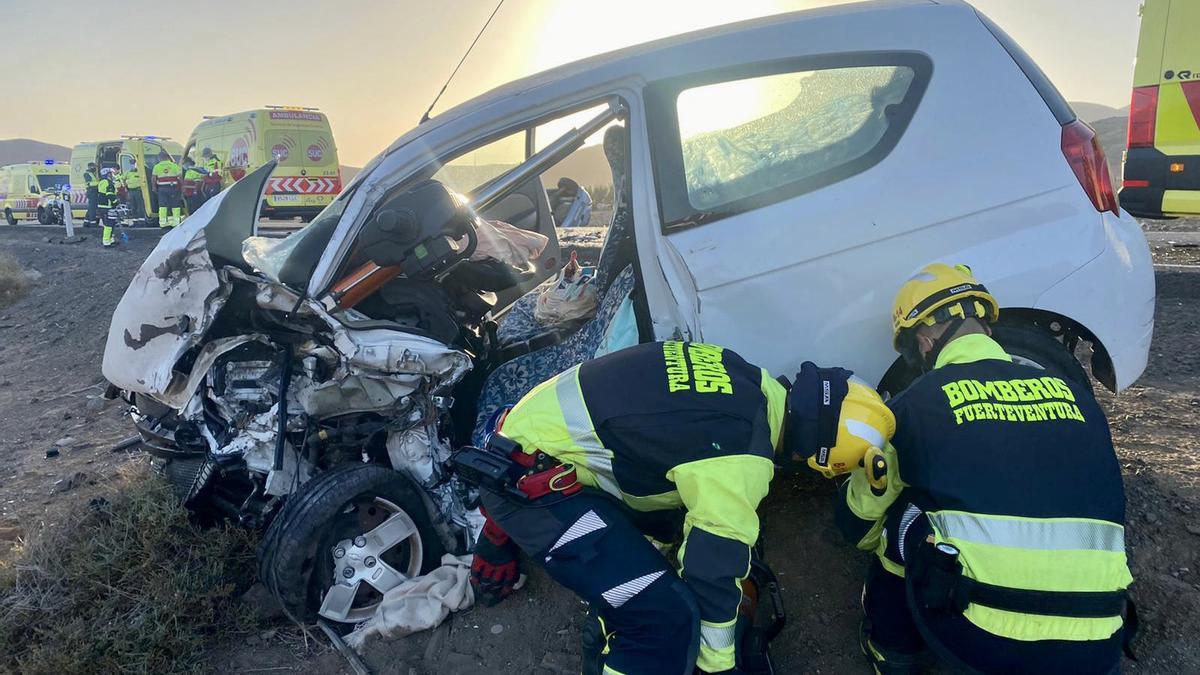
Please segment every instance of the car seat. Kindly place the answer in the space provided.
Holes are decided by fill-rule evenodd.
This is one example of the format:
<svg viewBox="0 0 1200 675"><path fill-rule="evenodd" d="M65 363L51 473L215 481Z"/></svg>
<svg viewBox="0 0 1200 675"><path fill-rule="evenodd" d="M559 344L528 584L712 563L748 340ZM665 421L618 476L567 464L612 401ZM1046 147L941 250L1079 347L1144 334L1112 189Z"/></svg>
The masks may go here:
<svg viewBox="0 0 1200 675"><path fill-rule="evenodd" d="M629 205L626 165L626 130L619 126L612 126L605 132L604 151L612 172L615 189L614 215L601 250L593 283L598 295L603 298L614 276L633 261L634 242L633 238L632 215ZM532 340L551 329L539 323L534 317L536 299L544 287L540 286L520 297L501 319L496 334L501 347Z"/></svg>
<svg viewBox="0 0 1200 675"><path fill-rule="evenodd" d="M482 442L483 431L489 417L501 407L514 404L536 385L573 366L593 358L603 342L606 334L619 309L634 288L635 278L633 266L628 264L613 280L602 296L595 315L583 324L581 328L558 343L522 355L505 362L488 374L478 399L473 439L477 445Z"/></svg>

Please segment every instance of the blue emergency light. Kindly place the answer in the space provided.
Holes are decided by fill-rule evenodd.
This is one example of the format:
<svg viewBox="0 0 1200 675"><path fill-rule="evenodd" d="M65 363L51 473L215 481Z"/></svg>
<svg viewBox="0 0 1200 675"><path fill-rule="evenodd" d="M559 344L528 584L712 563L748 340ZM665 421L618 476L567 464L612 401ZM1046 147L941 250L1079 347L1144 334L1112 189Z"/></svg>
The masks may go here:
<svg viewBox="0 0 1200 675"><path fill-rule="evenodd" d="M43 161L44 165L51 166L55 164L55 160L51 159L47 159Z"/></svg>
<svg viewBox="0 0 1200 675"><path fill-rule="evenodd" d="M143 139L148 140L156 140L157 138L156 136L148 135L143 137Z"/></svg>

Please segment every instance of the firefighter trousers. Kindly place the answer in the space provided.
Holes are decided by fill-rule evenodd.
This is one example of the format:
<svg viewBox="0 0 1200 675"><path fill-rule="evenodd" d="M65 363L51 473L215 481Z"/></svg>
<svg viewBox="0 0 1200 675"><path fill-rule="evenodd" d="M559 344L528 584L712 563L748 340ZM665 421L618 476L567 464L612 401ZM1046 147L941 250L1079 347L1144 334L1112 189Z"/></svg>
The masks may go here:
<svg viewBox="0 0 1200 675"><path fill-rule="evenodd" d="M484 491L483 502L488 513L528 556L543 566L553 579L574 592L599 614L610 634L603 672L627 675L691 675L699 648L699 609L691 592L659 552L632 523L614 500L588 489L564 499L553 496L525 504Z"/></svg>
<svg viewBox="0 0 1200 675"><path fill-rule="evenodd" d="M138 219L145 218L146 212L141 187L128 189L130 212L131 210L131 218Z"/></svg>
<svg viewBox="0 0 1200 675"><path fill-rule="evenodd" d="M1021 641L1004 638L979 629L961 614L941 613L934 615L925 610L921 615L926 630L937 636L940 645L936 648L930 645L932 652L945 661L956 662L982 673L1095 673L1101 675L1118 673L1122 654L1123 632L1119 631L1109 639L1098 641L1071 641L1061 640ZM884 570L878 559L873 557L863 592L864 634L883 662L876 665L881 673L918 672L908 667L927 646L906 598L905 579ZM941 649L953 649L950 655L941 654Z"/></svg>
<svg viewBox="0 0 1200 675"><path fill-rule="evenodd" d="M94 188L88 188L86 193L87 205L85 220L85 225L91 225L96 223L98 218L99 192Z"/></svg>

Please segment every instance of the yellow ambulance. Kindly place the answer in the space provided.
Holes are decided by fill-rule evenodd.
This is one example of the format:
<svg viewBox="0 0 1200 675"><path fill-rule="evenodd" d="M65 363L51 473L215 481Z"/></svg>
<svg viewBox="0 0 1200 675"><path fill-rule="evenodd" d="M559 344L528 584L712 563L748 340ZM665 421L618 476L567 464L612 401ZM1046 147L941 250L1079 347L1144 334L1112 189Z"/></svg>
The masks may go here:
<svg viewBox="0 0 1200 675"><path fill-rule="evenodd" d="M1142 8L1140 36L1136 60L1120 204L1133 215L1151 218L1170 216L1194 216L1200 214L1200 0L1145 0Z"/></svg>
<svg viewBox="0 0 1200 675"><path fill-rule="evenodd" d="M216 155L222 168L222 188L273 159L279 163L268 180L261 212L263 216L285 218L299 216L308 221L332 201L342 188L337 151L327 117L315 108L287 106L265 106L264 108L220 116L206 116L192 133L185 147L185 156L191 157L199 167L204 163L203 152L206 147Z"/></svg>
<svg viewBox="0 0 1200 675"><path fill-rule="evenodd" d="M36 218L44 222L44 217L39 217L38 204L42 196L52 189L68 184L70 180L68 164L51 160L28 162L0 167L0 209L9 225L15 225L21 220L32 220Z"/></svg>
<svg viewBox="0 0 1200 675"><path fill-rule="evenodd" d="M152 187L151 173L160 153L165 150L177 162L182 155L182 146L168 137L127 135L119 139L81 143L73 147L70 164L73 207L72 211L75 218L83 218L86 213L86 182L84 175L89 163L95 163L98 171L108 167L123 175L136 165L141 178L142 204L146 206L148 220L152 223L157 222L157 199Z"/></svg>

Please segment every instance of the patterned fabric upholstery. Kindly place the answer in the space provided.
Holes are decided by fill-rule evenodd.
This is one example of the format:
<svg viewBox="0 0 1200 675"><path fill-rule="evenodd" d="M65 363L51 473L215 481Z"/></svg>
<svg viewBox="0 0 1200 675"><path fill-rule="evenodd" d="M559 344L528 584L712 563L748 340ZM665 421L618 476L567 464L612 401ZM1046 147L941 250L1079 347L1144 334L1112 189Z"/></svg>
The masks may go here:
<svg viewBox="0 0 1200 675"><path fill-rule="evenodd" d="M539 383L571 367L594 357L609 326L626 296L633 290L635 281L632 265L625 267L615 278L600 302L595 315L576 332L560 343L525 354L502 364L489 374L479 397L474 438L476 445L482 442L483 428L491 415L502 406L514 404Z"/></svg>
<svg viewBox="0 0 1200 675"><path fill-rule="evenodd" d="M624 264L629 264L633 260L621 250L623 244L628 247L632 247L632 233L630 211L622 206L615 215L602 247L593 283L599 294L603 295L612 275L624 268ZM507 345L528 340L544 332L547 328L536 320L534 313L537 297L547 285L554 283L553 278L524 295L515 302L502 319L497 329L497 337L501 345Z"/></svg>
<svg viewBox="0 0 1200 675"><path fill-rule="evenodd" d="M508 345L529 339L545 331L545 327L536 320L534 313L537 298L544 286L540 285L516 300L501 320L497 328L497 337L500 345Z"/></svg>

